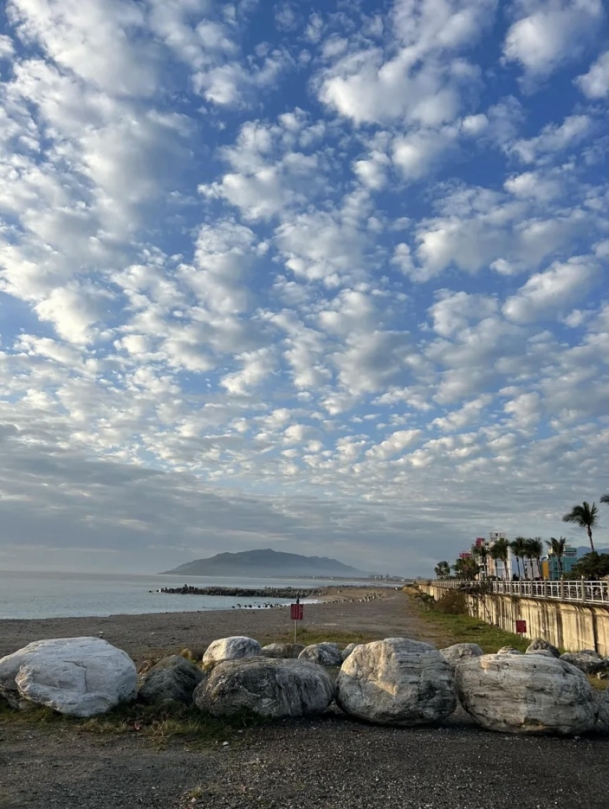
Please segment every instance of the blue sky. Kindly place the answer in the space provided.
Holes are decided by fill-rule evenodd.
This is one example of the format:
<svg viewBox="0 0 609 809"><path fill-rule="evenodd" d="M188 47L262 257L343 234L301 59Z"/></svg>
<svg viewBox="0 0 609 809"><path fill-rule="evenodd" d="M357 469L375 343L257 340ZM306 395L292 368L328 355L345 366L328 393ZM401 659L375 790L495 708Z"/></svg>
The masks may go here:
<svg viewBox="0 0 609 809"><path fill-rule="evenodd" d="M392 3L241 2L224 4L195 0L9 0L0 23L0 563L8 569L23 567L151 571L220 551L265 547L332 556L369 570L424 574L490 531L586 540L559 519L576 502L597 499L607 488L607 100L609 67L605 5L597 0L496 2L489 0L398 0Z"/></svg>

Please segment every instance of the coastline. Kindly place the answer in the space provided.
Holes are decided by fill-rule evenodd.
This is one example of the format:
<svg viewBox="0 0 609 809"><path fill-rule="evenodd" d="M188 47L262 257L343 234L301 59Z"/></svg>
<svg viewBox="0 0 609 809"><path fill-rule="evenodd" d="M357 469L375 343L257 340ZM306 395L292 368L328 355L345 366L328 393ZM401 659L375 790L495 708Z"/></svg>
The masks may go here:
<svg viewBox="0 0 609 809"><path fill-rule="evenodd" d="M103 636L107 641L124 650L139 664L148 658L179 651L184 648L201 649L217 638L233 635L247 635L264 642L291 638L294 628L287 606L271 609L238 609L172 612L84 617L30 619L0 619L0 657L11 653L33 641L58 637ZM407 598L402 592L387 588L350 588L332 587L325 590L318 603L304 603L304 621L298 622L297 633L327 634L329 638L357 636L369 640L393 636L405 636L421 640L430 640L429 629L409 606Z"/></svg>

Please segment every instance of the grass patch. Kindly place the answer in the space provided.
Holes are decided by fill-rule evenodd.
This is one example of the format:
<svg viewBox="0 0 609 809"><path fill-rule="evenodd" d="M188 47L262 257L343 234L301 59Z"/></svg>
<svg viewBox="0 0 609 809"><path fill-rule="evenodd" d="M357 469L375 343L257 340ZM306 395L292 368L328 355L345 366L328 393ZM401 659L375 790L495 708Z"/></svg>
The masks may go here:
<svg viewBox="0 0 609 809"><path fill-rule="evenodd" d="M503 646L512 646L520 651L524 652L531 641L517 634L508 632L469 616L460 614L452 614L440 611L436 606L437 602L419 598L419 591L412 587L404 589L420 617L434 629L434 634L437 638L436 644L448 646L457 643L477 643L485 653L493 653Z"/></svg>
<svg viewBox="0 0 609 809"><path fill-rule="evenodd" d="M243 713L230 717L216 718L202 712L194 706L185 706L178 703L169 703L149 706L138 703L119 706L108 713L87 719L66 716L44 707L32 706L24 710L11 709L4 700L0 700L0 728L13 726L30 727L44 727L48 729L69 729L76 733L85 733L114 736L136 733L161 748L171 741L178 740L194 746L203 747L232 739L245 730L264 724L266 720L250 713Z"/></svg>
<svg viewBox="0 0 609 809"><path fill-rule="evenodd" d="M297 635L296 642L305 645L305 646L323 642L332 642L342 645L347 645L351 643L366 643L375 640L381 639L385 635L380 634L356 632L318 628L310 628L304 627L297 631ZM294 639L293 630L287 630L286 632L269 636L263 636L259 638L261 645L266 645L270 643L281 642L292 643Z"/></svg>
<svg viewBox="0 0 609 809"><path fill-rule="evenodd" d="M588 674L586 675L589 682L594 689L600 691L604 691L609 689L609 679L600 679L595 675Z"/></svg>

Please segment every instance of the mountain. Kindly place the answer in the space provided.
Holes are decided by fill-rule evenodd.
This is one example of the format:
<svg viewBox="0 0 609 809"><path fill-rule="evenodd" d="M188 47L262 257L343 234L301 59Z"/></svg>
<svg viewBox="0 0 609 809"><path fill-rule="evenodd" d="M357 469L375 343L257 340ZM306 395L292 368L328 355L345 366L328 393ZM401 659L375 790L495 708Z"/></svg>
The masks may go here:
<svg viewBox="0 0 609 809"><path fill-rule="evenodd" d="M577 554L577 558L579 558L586 554L591 552L589 544L586 546L576 546ZM600 554L609 554L609 547L597 547L596 552Z"/></svg>
<svg viewBox="0 0 609 809"><path fill-rule="evenodd" d="M221 553L209 558L196 560L181 565L163 573L193 576L233 576L258 578L277 577L318 577L367 578L369 574L330 558L322 557L311 557L275 551L270 548L234 553Z"/></svg>

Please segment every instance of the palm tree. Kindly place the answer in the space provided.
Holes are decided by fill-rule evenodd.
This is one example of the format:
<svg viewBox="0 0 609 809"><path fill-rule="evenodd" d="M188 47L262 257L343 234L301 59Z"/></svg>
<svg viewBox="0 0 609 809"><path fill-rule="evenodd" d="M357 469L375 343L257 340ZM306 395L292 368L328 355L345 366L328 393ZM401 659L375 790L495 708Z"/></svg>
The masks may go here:
<svg viewBox="0 0 609 809"><path fill-rule="evenodd" d="M567 541L565 537L561 537L558 539L551 537L550 541L545 541L549 549L549 554L555 556L558 564L560 578L563 578L563 566L562 559L565 552Z"/></svg>
<svg viewBox="0 0 609 809"><path fill-rule="evenodd" d="M605 494L601 496L600 501L600 502L605 504L609 504L609 494Z"/></svg>
<svg viewBox="0 0 609 809"><path fill-rule="evenodd" d="M508 579L507 562L509 551L509 544L506 538L500 538L494 542L490 549L490 555L494 560L502 562L504 567L504 578Z"/></svg>
<svg viewBox="0 0 609 809"><path fill-rule="evenodd" d="M540 575L541 571L541 558L543 551L543 544L540 537L535 537L537 538L527 540L527 545L529 557L531 560L531 579L534 579L532 561L534 558L537 563L537 574Z"/></svg>
<svg viewBox="0 0 609 809"><path fill-rule="evenodd" d="M516 539L509 543L516 560L519 578L520 576L520 559L524 560L525 555L526 547L525 545L526 541L523 537L517 537ZM525 576L523 573L523 579ZM524 566L524 561L523 562L523 568Z"/></svg>
<svg viewBox="0 0 609 809"><path fill-rule="evenodd" d="M484 575L487 572L486 563L489 553L489 548L485 543L480 545L472 545L472 555L478 559L479 566L482 568Z"/></svg>
<svg viewBox="0 0 609 809"><path fill-rule="evenodd" d="M447 561L442 561L434 568L434 572L439 579L447 579L450 575L450 567Z"/></svg>
<svg viewBox="0 0 609 809"><path fill-rule="evenodd" d="M592 528L596 527L598 520L598 510L595 503L590 504L585 501L580 505L574 506L571 511L563 516L562 521L576 524L579 528L586 528L592 552L595 552L592 536Z"/></svg>

